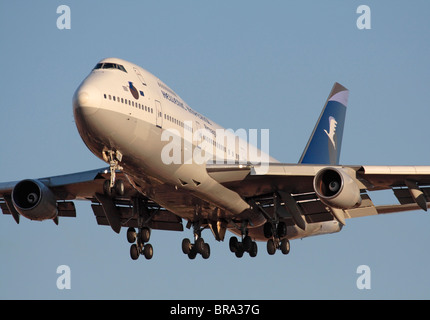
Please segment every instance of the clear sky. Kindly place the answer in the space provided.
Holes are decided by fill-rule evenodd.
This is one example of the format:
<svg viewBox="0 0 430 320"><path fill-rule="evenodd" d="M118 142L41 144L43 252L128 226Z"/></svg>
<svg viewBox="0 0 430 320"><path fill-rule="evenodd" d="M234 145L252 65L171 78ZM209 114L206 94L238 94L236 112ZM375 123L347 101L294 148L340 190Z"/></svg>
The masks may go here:
<svg viewBox="0 0 430 320"><path fill-rule="evenodd" d="M404 1L242 1L182 1L0 1L1 72L0 77L0 182L77 172L106 166L86 148L75 127L71 102L74 91L99 60L113 56L134 62L161 78L194 109L227 128L270 129L270 154L282 162L295 163L299 158L333 84L336 80L351 90L343 140L341 164L430 165L430 148L428 144L428 119L430 115L430 2L426 0ZM237 259L228 249L228 241L217 243L208 230L202 234L212 248L209 261L198 256L193 262L181 252L181 240L192 235L190 229L183 232L153 231L150 243L154 246L154 259L131 261L124 228L118 236L107 226L98 226L89 203L78 202L76 218L61 218L58 227L52 221L32 222L22 218L18 226L11 216L0 215L0 298L47 299L346 299L430 299L430 214L422 212L411 212L349 220L340 233L291 241L291 254L268 256L265 243L259 243L258 257ZM57 6L67 4L71 10L71 30L57 29ZM357 29L357 6L367 4L371 10L371 30ZM71 271L71 290L59 290L56 285L59 265L68 265ZM371 290L359 290L356 285L359 265L368 265L371 271ZM380 204L397 203L389 191L371 196Z"/></svg>

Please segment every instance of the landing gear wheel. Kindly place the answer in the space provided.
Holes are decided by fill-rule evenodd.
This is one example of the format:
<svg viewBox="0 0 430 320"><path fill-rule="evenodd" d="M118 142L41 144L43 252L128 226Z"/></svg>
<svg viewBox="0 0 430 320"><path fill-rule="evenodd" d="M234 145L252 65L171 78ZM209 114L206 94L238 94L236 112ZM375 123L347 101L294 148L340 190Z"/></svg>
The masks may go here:
<svg viewBox="0 0 430 320"><path fill-rule="evenodd" d="M251 250L250 248L249 253L250 257L256 257L258 252L258 247L256 242L254 241L253 241L251 246Z"/></svg>
<svg viewBox="0 0 430 320"><path fill-rule="evenodd" d="M134 228L130 227L129 229L128 227L127 234L127 239L129 243L134 243L136 240L136 230Z"/></svg>
<svg viewBox="0 0 430 320"><path fill-rule="evenodd" d="M277 236L280 238L282 238L286 236L287 232L287 227L285 223L286 222L279 222L277 228Z"/></svg>
<svg viewBox="0 0 430 320"><path fill-rule="evenodd" d="M196 258L197 252L197 251L194 245L192 245L192 247L189 253L188 254L189 259L193 260L194 259Z"/></svg>
<svg viewBox="0 0 430 320"><path fill-rule="evenodd" d="M276 251L276 247L275 243L273 239L269 239L267 242L267 251L269 255L274 255Z"/></svg>
<svg viewBox="0 0 430 320"><path fill-rule="evenodd" d="M150 238L151 232L149 228L145 227L143 227L140 232L140 238L143 243L148 242Z"/></svg>
<svg viewBox="0 0 430 320"><path fill-rule="evenodd" d="M127 231L127 240L129 243L133 243L130 248L130 255L133 260L137 260L140 255L144 255L146 259L150 260L153 256L153 248L151 244L147 243L149 241L151 232L150 228L146 227L139 228L139 232L137 234L135 228L129 227Z"/></svg>
<svg viewBox="0 0 430 320"><path fill-rule="evenodd" d="M111 197L115 196L114 195L114 189L110 187L110 182L109 180L105 180L103 184L103 190L105 195Z"/></svg>
<svg viewBox="0 0 430 320"><path fill-rule="evenodd" d="M236 257L239 258L243 257L244 251L243 247L243 243L239 242L237 245L237 248L235 252Z"/></svg>
<svg viewBox="0 0 430 320"><path fill-rule="evenodd" d="M203 245L203 249L201 253L201 254L203 258L204 259L208 259L210 256L210 248L209 244L205 243Z"/></svg>
<svg viewBox="0 0 430 320"><path fill-rule="evenodd" d="M134 245L131 245L130 250L130 255L133 260L137 260L139 256L139 253L138 248L136 244L132 244Z"/></svg>
<svg viewBox="0 0 430 320"><path fill-rule="evenodd" d="M182 252L187 255L188 255L189 259L195 259L197 255L197 254L201 254L204 259L208 259L210 256L210 248L209 244L205 243L203 238L199 237L193 245L190 240L191 239L185 238L182 241Z"/></svg>
<svg viewBox="0 0 430 320"><path fill-rule="evenodd" d="M236 237L232 236L229 241L229 248L232 253L235 253L236 257L240 258L243 256L244 252L248 252L251 257L255 257L257 255L258 249L257 243L249 236L245 236L242 241L243 242L239 242L239 241Z"/></svg>
<svg viewBox="0 0 430 320"><path fill-rule="evenodd" d="M250 251L252 246L252 242L253 242L250 236L245 236L242 241L243 245L243 247L244 251L248 252Z"/></svg>
<svg viewBox="0 0 430 320"><path fill-rule="evenodd" d="M272 223L270 222L266 222L263 227L263 231L265 238L269 239L270 238L273 236L273 230Z"/></svg>
<svg viewBox="0 0 430 320"><path fill-rule="evenodd" d="M147 260L150 260L153 256L153 248L151 244L146 244L143 249L142 255L143 254Z"/></svg>
<svg viewBox="0 0 430 320"><path fill-rule="evenodd" d="M120 196L124 196L125 192L125 186L123 181L121 180L117 180L114 185L115 186L111 188L110 182L109 180L105 180L105 181L103 184L103 188L104 194L110 197L112 197L116 195Z"/></svg>
<svg viewBox="0 0 430 320"><path fill-rule="evenodd" d="M198 253L202 254L204 250L204 246L205 244L204 239L200 237L201 238L198 238L195 242L195 246Z"/></svg>
<svg viewBox="0 0 430 320"><path fill-rule="evenodd" d="M182 241L182 249L183 253L188 255L191 251L192 250L192 246L191 242L188 238L184 238Z"/></svg>
<svg viewBox="0 0 430 320"><path fill-rule="evenodd" d="M290 249L290 243L288 239L284 239L281 241L280 248L283 254L285 254L285 255L289 253Z"/></svg>
<svg viewBox="0 0 430 320"><path fill-rule="evenodd" d="M232 236L229 241L229 248L232 253L235 253L236 252L238 247L238 243L239 243L237 238L233 236Z"/></svg>
<svg viewBox="0 0 430 320"><path fill-rule="evenodd" d="M115 183L114 187L116 194L120 196L124 196L125 192L125 186L123 180L116 180Z"/></svg>

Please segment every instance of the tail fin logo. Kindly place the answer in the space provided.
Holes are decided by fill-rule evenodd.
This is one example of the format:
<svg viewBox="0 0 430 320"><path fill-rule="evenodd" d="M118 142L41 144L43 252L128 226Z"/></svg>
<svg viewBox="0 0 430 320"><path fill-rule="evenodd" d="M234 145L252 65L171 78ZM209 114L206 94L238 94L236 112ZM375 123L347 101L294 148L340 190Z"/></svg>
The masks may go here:
<svg viewBox="0 0 430 320"><path fill-rule="evenodd" d="M335 134L336 136L336 130L337 122L335 118L331 116L329 118L329 132L326 132L328 131L324 129L324 131L327 135L331 143L334 150L336 150L336 144L337 140ZM330 151L330 148L329 149Z"/></svg>
<svg viewBox="0 0 430 320"><path fill-rule="evenodd" d="M338 158L337 160L338 155L337 150L337 139L336 130L338 122L336 120L333 116L329 116L329 129L328 133L326 129L324 129L324 131L328 137L328 156L329 154L330 163L334 164L337 163Z"/></svg>
<svg viewBox="0 0 430 320"><path fill-rule="evenodd" d="M338 83L335 83L330 93L307 144L299 161L299 163L310 164L323 164L338 165L341 151L344 125L345 121L346 109L349 93L348 89L347 89Z"/></svg>

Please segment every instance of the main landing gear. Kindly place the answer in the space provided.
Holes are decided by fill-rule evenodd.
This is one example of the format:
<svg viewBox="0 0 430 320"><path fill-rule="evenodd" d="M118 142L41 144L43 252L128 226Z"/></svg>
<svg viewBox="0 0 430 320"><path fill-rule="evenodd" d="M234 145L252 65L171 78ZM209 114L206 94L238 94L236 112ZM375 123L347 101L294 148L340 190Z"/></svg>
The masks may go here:
<svg viewBox="0 0 430 320"><path fill-rule="evenodd" d="M139 231L136 235L136 230L130 227L127 231L127 239L129 243L133 243L130 248L130 255L133 260L137 260L139 257L139 255L143 255L148 260L153 257L153 248L151 244L147 243L150 238L151 230L147 227L139 228Z"/></svg>
<svg viewBox="0 0 430 320"><path fill-rule="evenodd" d="M265 238L268 238L267 245L267 251L269 255L274 255L277 249L282 251L281 252L286 255L290 252L290 243L288 239L283 237L286 237L287 229L285 222L278 222L277 224L270 222L266 222L263 229Z"/></svg>
<svg viewBox="0 0 430 320"><path fill-rule="evenodd" d="M258 252L258 247L256 242L252 240L250 236L246 235L247 236L243 237L241 242L238 241L237 237L233 236L230 238L229 243L229 247L231 252L235 254L237 258L239 258L243 257L244 252L248 252L251 258L252 257L256 257Z"/></svg>
<svg viewBox="0 0 430 320"><path fill-rule="evenodd" d="M210 256L210 248L209 244L204 242L204 240L201 236L202 229L199 224L195 223L193 224L194 234L194 243L191 243L191 240L187 238L184 238L182 242L182 250L184 254L188 255L189 259L195 259L197 255L197 254L201 254L202 258L207 260Z"/></svg>
<svg viewBox="0 0 430 320"><path fill-rule="evenodd" d="M242 236L241 235L242 239L241 243L235 236L232 236L229 241L229 248L231 252L235 254L237 258L241 258L243 256L244 252L248 252L251 258L252 257L256 257L258 252L258 247L256 242L252 240L252 239L248 234L247 222L243 222L240 228Z"/></svg>

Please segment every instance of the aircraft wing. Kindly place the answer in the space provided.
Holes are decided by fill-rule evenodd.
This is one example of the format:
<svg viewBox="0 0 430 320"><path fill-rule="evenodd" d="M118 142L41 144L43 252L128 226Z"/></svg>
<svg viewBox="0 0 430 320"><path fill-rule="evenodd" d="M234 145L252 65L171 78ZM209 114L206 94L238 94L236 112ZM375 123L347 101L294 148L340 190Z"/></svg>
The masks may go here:
<svg viewBox="0 0 430 320"><path fill-rule="evenodd" d="M116 172L116 179L123 181L124 189L122 194L115 194L111 197L104 196L104 182L110 180L110 173L109 168L103 168L83 172L37 179L0 183L0 207L5 215L10 213L18 224L20 215L13 204L12 195L14 188L19 184L26 190L27 198L34 197L38 199L33 206L40 206L48 214L51 207L55 213L54 222L58 223L58 217L76 217L76 212L73 200L86 200L91 201L94 214L99 225L110 225L115 232L119 233L122 226L127 227L138 227L138 218L142 218L153 229L183 231L182 219L171 212L163 208L156 203L147 198L132 185L132 181L127 175L120 171ZM33 220L39 220L33 217L28 217ZM25 207L22 215L25 215Z"/></svg>
<svg viewBox="0 0 430 320"><path fill-rule="evenodd" d="M292 164L275 164L266 165L211 165L206 167L210 176L225 186L237 192L259 208L268 219L276 215L291 225L295 224L304 229L306 223L319 222L337 219L340 223L345 224L345 219L373 215L421 209L427 211L430 200L430 166L339 166ZM388 189L392 190L399 203L391 205L375 206L367 192ZM331 181L339 181L339 190L330 191L330 185Z"/></svg>

